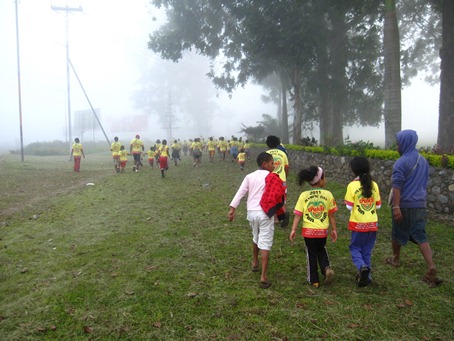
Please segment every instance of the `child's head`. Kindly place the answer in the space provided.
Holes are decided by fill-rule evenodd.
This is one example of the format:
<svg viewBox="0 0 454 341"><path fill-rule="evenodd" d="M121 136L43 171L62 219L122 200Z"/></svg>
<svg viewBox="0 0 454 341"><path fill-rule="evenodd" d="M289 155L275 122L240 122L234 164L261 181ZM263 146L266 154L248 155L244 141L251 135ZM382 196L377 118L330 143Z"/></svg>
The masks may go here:
<svg viewBox="0 0 454 341"><path fill-rule="evenodd" d="M175 139L174 142L176 144L179 142Z"/></svg>
<svg viewBox="0 0 454 341"><path fill-rule="evenodd" d="M245 149L244 151L244 148L241 148L240 151L242 153L244 153Z"/></svg>
<svg viewBox="0 0 454 341"><path fill-rule="evenodd" d="M267 170L271 173L274 169L274 159L272 155L268 153L264 152L261 152L257 157L257 163L258 167L262 169Z"/></svg>
<svg viewBox="0 0 454 341"><path fill-rule="evenodd" d="M350 162L350 166L354 174L354 175L358 177L361 183L362 187L362 195L367 198L371 197L372 193L372 179L370 175L370 165L368 159L364 157L354 157Z"/></svg>
<svg viewBox="0 0 454 341"><path fill-rule="evenodd" d="M119 138L116 136L115 138L114 136L114 141L117 142L118 142Z"/></svg>
<svg viewBox="0 0 454 341"><path fill-rule="evenodd" d="M315 166L311 166L310 168L304 169L299 172L297 176L299 185L301 185L305 182L307 182L312 186L320 187L324 187L325 183L326 183L325 176L323 169L320 167Z"/></svg>
<svg viewBox="0 0 454 341"><path fill-rule="evenodd" d="M155 151L155 147L153 146L151 146L150 149L151 151Z"/></svg>
<svg viewBox="0 0 454 341"><path fill-rule="evenodd" d="M165 139L162 140L162 145L166 145L167 144L167 140Z"/></svg>
<svg viewBox="0 0 454 341"><path fill-rule="evenodd" d="M79 138L75 138L75 143L79 143L80 142Z"/></svg>
<svg viewBox="0 0 454 341"><path fill-rule="evenodd" d="M277 148L277 147L280 143L280 139L276 136L272 135L269 135L266 140L266 143L268 147L272 149Z"/></svg>
<svg viewBox="0 0 454 341"><path fill-rule="evenodd" d="M121 145L120 150L124 150L125 148L125 146L123 145Z"/></svg>

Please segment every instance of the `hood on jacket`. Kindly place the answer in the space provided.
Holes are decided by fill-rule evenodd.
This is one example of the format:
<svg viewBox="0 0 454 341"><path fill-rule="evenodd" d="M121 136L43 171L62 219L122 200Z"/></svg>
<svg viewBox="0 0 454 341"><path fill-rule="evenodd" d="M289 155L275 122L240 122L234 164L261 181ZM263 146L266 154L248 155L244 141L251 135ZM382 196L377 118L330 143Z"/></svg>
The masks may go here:
<svg viewBox="0 0 454 341"><path fill-rule="evenodd" d="M398 146L398 150L401 156L405 154L413 151L416 150L416 145L418 141L418 136L416 132L416 131L408 129L409 130L403 130L397 133L396 136L396 141Z"/></svg>

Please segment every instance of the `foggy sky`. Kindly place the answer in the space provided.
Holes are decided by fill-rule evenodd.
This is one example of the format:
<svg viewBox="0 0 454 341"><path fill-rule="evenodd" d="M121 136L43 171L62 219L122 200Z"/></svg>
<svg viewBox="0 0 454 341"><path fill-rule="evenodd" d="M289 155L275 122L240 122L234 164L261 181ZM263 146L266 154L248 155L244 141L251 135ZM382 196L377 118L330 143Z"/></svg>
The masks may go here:
<svg viewBox="0 0 454 341"><path fill-rule="evenodd" d="M84 11L71 13L69 17L69 47L71 60L94 107L101 109L103 122L107 117L120 118L144 113L135 108L131 97L146 62L152 62L165 67L169 64L147 49L148 34L158 27L160 15L146 0L123 1L117 0L69 1L70 6L80 4ZM67 108L65 30L66 25L65 14L51 9L51 3L64 7L65 0L21 0L19 4L19 23L23 136L25 145L37 141L66 140L68 120ZM20 148L17 72L15 0L0 0L0 104L0 150ZM242 123L255 126L263 113L276 115L276 107L271 104L265 104L260 100L261 90L259 86L249 85L234 92L231 100L225 92L218 91L218 109L214 116L211 130L205 135L224 136L237 135ZM437 136L439 88L426 86L420 81L414 81L414 85L403 93L403 129L409 128L417 130L423 145L434 145ZM349 135L352 141L363 140L380 144L384 139L384 129L371 127L355 129L346 127L343 136ZM90 108L74 76L71 71L71 102L72 112ZM148 130L137 132L151 139L164 138L166 133L157 123ZM181 128L172 135L184 139L195 136ZM303 132L303 136L314 136L318 141L318 132ZM113 133L107 130L108 138L113 139ZM105 139L100 133L96 133L98 139ZM133 137L133 132L123 138ZM153 22L152 16L159 19Z"/></svg>

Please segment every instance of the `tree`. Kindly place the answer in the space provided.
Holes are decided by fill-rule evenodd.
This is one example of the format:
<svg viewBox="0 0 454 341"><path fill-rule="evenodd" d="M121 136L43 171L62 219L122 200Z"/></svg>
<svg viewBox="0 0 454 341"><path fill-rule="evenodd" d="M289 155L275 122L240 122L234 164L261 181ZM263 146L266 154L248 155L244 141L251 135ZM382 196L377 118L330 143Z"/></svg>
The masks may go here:
<svg viewBox="0 0 454 341"><path fill-rule="evenodd" d="M143 66L144 69L138 82L138 86L132 97L136 107L143 110L147 114L156 118L154 122L158 123L171 134L170 129L177 131L184 126L187 134L190 130L193 137L209 134L213 117L217 107L215 103L216 92L209 79L203 71L208 67L208 61L204 57L190 53L178 64L162 61L158 63L154 62Z"/></svg>
<svg viewBox="0 0 454 341"><path fill-rule="evenodd" d="M384 92L385 96L384 101L385 142L385 146L389 147L395 143L395 137L397 132L401 130L401 85L400 62L400 42L398 25L395 2L394 0L385 0L384 33L383 48L384 46Z"/></svg>
<svg viewBox="0 0 454 341"><path fill-rule="evenodd" d="M442 0L442 5L441 9L442 15L442 46L440 50L440 57L441 61L440 70L440 95L439 112L438 135L437 143L440 150L447 152L452 152L454 148L454 61L454 1L450 0Z"/></svg>

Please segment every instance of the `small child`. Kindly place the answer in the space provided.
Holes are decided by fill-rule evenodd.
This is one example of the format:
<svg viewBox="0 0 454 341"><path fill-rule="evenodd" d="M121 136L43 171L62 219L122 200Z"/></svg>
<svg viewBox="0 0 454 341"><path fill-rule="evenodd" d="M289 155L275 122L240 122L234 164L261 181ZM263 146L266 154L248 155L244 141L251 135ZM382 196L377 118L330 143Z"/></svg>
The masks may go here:
<svg viewBox="0 0 454 341"><path fill-rule="evenodd" d="M352 260L358 271L357 278L357 283L358 287L363 287L371 284L371 254L376 240L376 236L378 228L378 220L377 211L381 206L381 200L378 185L371 179L369 161L363 157L355 157L350 161L350 166L355 177L353 181L349 183L345 196L345 202L346 206L351 212L348 228L352 233L349 247Z"/></svg>
<svg viewBox="0 0 454 341"><path fill-rule="evenodd" d="M149 147L151 148L144 154L147 154L148 162L152 169L154 168L154 163L156 151L155 153L155 147L153 146Z"/></svg>
<svg viewBox="0 0 454 341"><path fill-rule="evenodd" d="M123 145L121 145L119 154L120 160L120 172L122 173L126 172L125 171L126 164L128 160L127 158L129 154L130 155L125 149L125 146Z"/></svg>
<svg viewBox="0 0 454 341"><path fill-rule="evenodd" d="M338 209L335 199L330 191L323 189L326 184L326 178L322 167L313 166L302 170L298 174L298 181L301 186L304 182L308 182L312 188L301 193L295 207L294 212L295 216L290 235L290 239L293 243L296 235L296 230L302 216L303 217L302 230L302 235L305 241L307 258L309 263L307 281L314 287L319 287L320 283L318 269L318 265L324 276L324 282L328 285L332 283L335 272L331 269L328 255L325 247L328 234L329 225L331 225L331 238L334 243L337 239L337 232L334 214Z"/></svg>
<svg viewBox="0 0 454 341"><path fill-rule="evenodd" d="M245 149L240 149L240 152L237 157L237 161L240 167L240 170L243 171L244 171L244 167L246 160L246 154L244 150Z"/></svg>
<svg viewBox="0 0 454 341"><path fill-rule="evenodd" d="M268 264L270 251L273 243L274 233L274 221L273 214L271 218L265 213L260 204L263 196L266 191L266 178L274 170L274 161L272 156L265 152L258 154L257 161L258 169L245 177L233 199L230 204L230 209L228 215L228 220L233 221L235 217L235 210L238 206L242 198L247 194L247 218L252 229L253 241L253 249L252 272L258 272L259 261L258 259L259 249L261 254L262 268L260 282L260 287L266 289L270 287L271 283L268 279L267 274Z"/></svg>

